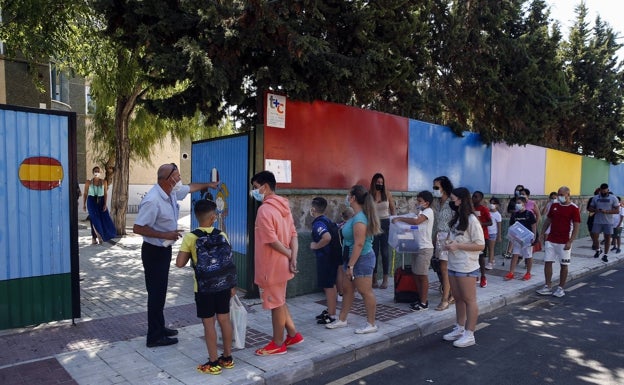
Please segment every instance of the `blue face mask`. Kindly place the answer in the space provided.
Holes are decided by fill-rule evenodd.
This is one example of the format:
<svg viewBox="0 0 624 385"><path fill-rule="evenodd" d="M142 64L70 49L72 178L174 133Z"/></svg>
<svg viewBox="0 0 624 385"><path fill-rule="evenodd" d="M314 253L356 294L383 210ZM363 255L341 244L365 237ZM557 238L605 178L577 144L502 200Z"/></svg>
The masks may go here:
<svg viewBox="0 0 624 385"><path fill-rule="evenodd" d="M255 189L251 190L251 194L253 198L257 201L262 202L264 198L264 194L263 194L259 192L259 188L257 189Z"/></svg>
<svg viewBox="0 0 624 385"><path fill-rule="evenodd" d="M559 202L563 204L564 203L566 202L566 197L564 196L558 196L558 198Z"/></svg>

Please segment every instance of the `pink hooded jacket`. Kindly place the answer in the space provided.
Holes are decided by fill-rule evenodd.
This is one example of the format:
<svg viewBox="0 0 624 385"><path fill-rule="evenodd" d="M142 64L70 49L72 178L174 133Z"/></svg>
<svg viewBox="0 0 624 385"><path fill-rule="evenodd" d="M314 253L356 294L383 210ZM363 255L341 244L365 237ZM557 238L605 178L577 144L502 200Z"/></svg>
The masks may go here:
<svg viewBox="0 0 624 385"><path fill-rule="evenodd" d="M257 212L254 234L255 236L255 274L254 281L259 287L264 287L286 282L294 277L294 274L290 272L288 257L272 248L269 244L278 240L283 243L286 247L290 247L291 239L297 236L294 222L287 199L275 194L272 194L264 199Z"/></svg>

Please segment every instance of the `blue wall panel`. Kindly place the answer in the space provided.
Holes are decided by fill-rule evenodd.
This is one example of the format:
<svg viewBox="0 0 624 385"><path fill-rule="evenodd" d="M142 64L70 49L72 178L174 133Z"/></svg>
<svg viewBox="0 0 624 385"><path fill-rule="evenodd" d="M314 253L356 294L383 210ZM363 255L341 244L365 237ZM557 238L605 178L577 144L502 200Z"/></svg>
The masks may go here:
<svg viewBox="0 0 624 385"><path fill-rule="evenodd" d="M225 200L227 211L223 217L223 230L227 233L234 251L243 254L247 253L248 236L247 229L247 210L249 185L249 136L241 135L213 140L193 143L191 164L192 176L192 182L201 182L210 181L211 171L215 167L219 173L219 178L224 187L222 191L226 195ZM193 193L192 203L200 199L200 193ZM197 222L192 213L191 228L197 227ZM213 197L217 199L217 191L209 190Z"/></svg>
<svg viewBox="0 0 624 385"><path fill-rule="evenodd" d="M471 191L480 190L486 193L490 191L490 179L492 155L491 148L482 143L479 135L471 133L465 133L463 138L458 137L447 127L415 120L410 120L409 125L408 170L408 191L431 190L432 182L435 177L442 175L447 175L456 187L462 186L467 188Z"/></svg>
<svg viewBox="0 0 624 385"><path fill-rule="evenodd" d="M621 197L624 197L624 162L623 164L615 165L609 164L609 174L608 183L611 191L615 194Z"/></svg>

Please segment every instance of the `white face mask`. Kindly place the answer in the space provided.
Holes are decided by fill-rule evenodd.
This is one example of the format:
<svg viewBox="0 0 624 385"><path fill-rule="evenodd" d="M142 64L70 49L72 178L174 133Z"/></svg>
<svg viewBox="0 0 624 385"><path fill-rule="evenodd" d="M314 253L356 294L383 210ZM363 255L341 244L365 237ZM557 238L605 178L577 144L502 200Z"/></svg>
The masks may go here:
<svg viewBox="0 0 624 385"><path fill-rule="evenodd" d="M496 209L496 205L494 204L490 204L489 206L490 210L494 210Z"/></svg>
<svg viewBox="0 0 624 385"><path fill-rule="evenodd" d="M95 178L99 178L101 174L99 173L101 172L96 172L93 174Z"/></svg>
<svg viewBox="0 0 624 385"><path fill-rule="evenodd" d="M172 190L172 192L176 192L180 190L182 188L183 184L181 180L179 180L174 186Z"/></svg>
<svg viewBox="0 0 624 385"><path fill-rule="evenodd" d="M564 196L558 196L558 201L563 204L564 203L566 202L566 197Z"/></svg>
<svg viewBox="0 0 624 385"><path fill-rule="evenodd" d="M521 203L517 204L516 203L515 207L517 211L521 211L523 208L523 204L519 204Z"/></svg>
<svg viewBox="0 0 624 385"><path fill-rule="evenodd" d="M349 194L347 194L345 200L345 205L348 207L350 207L350 199Z"/></svg>
<svg viewBox="0 0 624 385"><path fill-rule="evenodd" d="M432 194L433 196L433 197L437 198L441 198L442 197L442 193L441 190L433 190Z"/></svg>

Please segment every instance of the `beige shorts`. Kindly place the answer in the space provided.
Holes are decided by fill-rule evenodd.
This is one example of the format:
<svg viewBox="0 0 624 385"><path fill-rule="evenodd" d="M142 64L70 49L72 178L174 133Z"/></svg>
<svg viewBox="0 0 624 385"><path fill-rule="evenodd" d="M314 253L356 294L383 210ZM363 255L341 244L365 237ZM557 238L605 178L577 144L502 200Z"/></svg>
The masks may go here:
<svg viewBox="0 0 624 385"><path fill-rule="evenodd" d="M283 306L286 302L286 294L287 282L283 283L269 286L259 287L260 298L262 299L262 306L264 309L271 310Z"/></svg>
<svg viewBox="0 0 624 385"><path fill-rule="evenodd" d="M421 249L416 253L412 253L411 265L413 274L418 275L427 275L432 257L434 252L433 248L428 249Z"/></svg>

